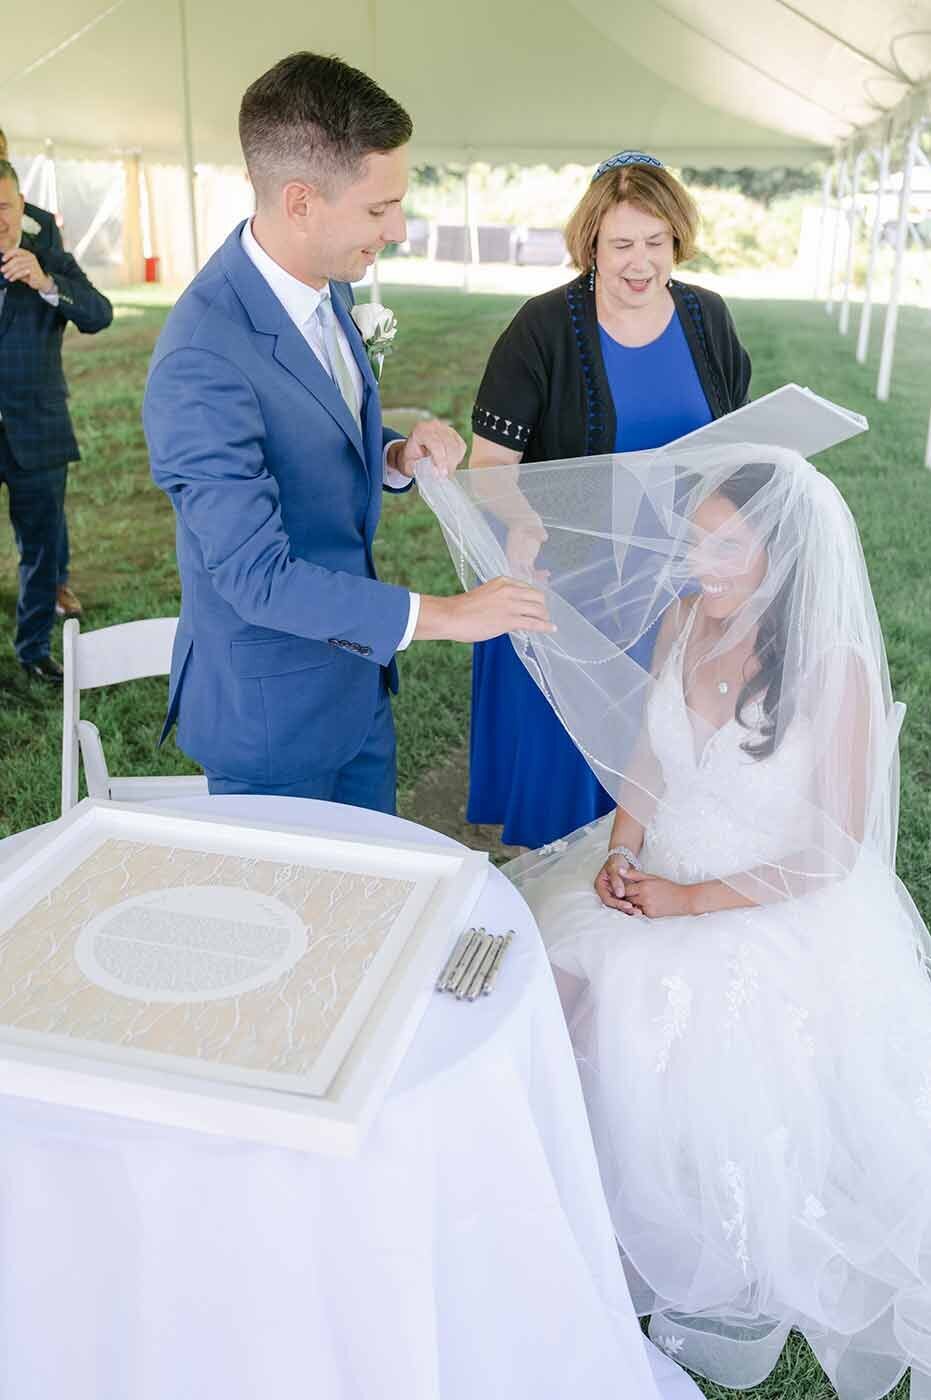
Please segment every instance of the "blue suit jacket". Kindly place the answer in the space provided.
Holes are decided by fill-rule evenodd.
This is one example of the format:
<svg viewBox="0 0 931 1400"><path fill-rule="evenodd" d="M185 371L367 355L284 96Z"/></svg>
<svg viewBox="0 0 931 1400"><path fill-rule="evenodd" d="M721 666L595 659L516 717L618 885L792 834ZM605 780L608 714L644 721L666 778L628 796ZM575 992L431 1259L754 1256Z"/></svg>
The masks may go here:
<svg viewBox="0 0 931 1400"><path fill-rule="evenodd" d="M359 334L349 315L351 289L332 284L334 308L350 342L365 383L361 435L338 389L240 244L241 224L188 287L166 322L152 358L143 411L153 476L175 507L182 606L173 659L165 733L177 717L179 746L206 768L259 786L290 783L344 766L362 747L378 703L384 667L396 688L394 653L408 623L409 592L378 581L371 551L381 506L383 447L395 434L383 431L377 387Z"/></svg>
<svg viewBox="0 0 931 1400"><path fill-rule="evenodd" d="M113 312L109 300L96 290L70 255L23 233L20 246L34 253L45 271L55 279L59 290L59 304L55 308L22 282L7 285L0 314L0 409L11 452L22 468L50 467L77 460L80 456L67 405L68 392L62 366L61 348L65 325L71 320L83 333L96 333L110 324Z"/></svg>

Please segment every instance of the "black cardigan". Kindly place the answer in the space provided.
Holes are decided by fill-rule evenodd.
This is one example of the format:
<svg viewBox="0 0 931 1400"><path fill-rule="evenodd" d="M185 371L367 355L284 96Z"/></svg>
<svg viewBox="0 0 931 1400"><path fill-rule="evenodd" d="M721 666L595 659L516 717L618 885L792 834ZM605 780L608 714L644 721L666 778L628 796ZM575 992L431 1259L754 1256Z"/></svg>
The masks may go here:
<svg viewBox="0 0 931 1400"><path fill-rule="evenodd" d="M493 347L472 414L473 432L488 440L523 453L524 461L537 462L614 452L616 414L601 352L594 296L587 273L566 285L528 300ZM752 367L723 299L712 291L673 280L668 284L713 418L720 418L747 402Z"/></svg>

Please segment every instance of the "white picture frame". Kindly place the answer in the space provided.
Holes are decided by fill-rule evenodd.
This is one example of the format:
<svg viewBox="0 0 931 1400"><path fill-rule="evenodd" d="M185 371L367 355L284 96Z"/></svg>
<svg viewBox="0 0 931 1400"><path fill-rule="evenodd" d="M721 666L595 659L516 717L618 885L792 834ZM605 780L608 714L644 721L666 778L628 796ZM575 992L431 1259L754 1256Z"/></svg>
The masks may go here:
<svg viewBox="0 0 931 1400"><path fill-rule="evenodd" d="M685 445L702 447L750 444L777 446L795 451L807 459L869 430L869 423L865 416L816 394L808 388L790 382L707 424L684 435L667 445L667 450Z"/></svg>
<svg viewBox="0 0 931 1400"><path fill-rule="evenodd" d="M408 844L86 799L0 872L0 1069L4 1093L311 1152L347 1154L356 1151L417 1028L449 950L466 925L487 876L487 855L455 846ZM288 957L295 915L284 909L279 893L296 881L306 907L325 907L330 921L323 939L311 918L303 945L298 937L290 970L256 949L278 918L282 926L280 955ZM298 1069L293 1033L284 1047L276 1045L270 1013L293 985L302 993L293 1000L320 1040ZM172 1037L189 1046L192 1027L221 1014L236 1025L235 1053L249 1053L250 1063L237 1063L228 1047L233 1038L204 1035L195 1053L174 1053ZM321 977L329 987L324 958L354 958L344 989L327 997L327 1019L319 1014ZM238 931L246 952L227 945L192 950L180 929ZM223 982L238 964L268 970L261 994L248 977L241 992ZM132 987L133 979L154 977L166 956L171 964L170 994ZM198 977L205 966L218 985L173 993L193 967ZM86 958L116 956L120 981ZM133 871L145 872L148 894L133 888ZM191 896L182 913L172 913L171 900ZM235 872L236 889L218 877L216 871ZM363 911L369 920L362 939L355 936ZM272 890L257 894L251 886L263 880Z"/></svg>

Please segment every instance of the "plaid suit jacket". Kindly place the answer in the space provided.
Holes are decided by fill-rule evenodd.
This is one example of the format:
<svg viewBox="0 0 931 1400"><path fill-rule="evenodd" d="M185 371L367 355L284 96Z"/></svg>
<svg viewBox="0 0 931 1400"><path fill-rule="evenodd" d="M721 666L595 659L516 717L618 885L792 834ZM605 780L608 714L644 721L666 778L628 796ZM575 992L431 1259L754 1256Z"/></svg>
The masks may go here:
<svg viewBox="0 0 931 1400"><path fill-rule="evenodd" d="M59 292L59 304L55 308L22 282L6 286L0 318L0 412L11 452L19 465L26 469L58 465L80 458L67 404L68 392L62 366L61 348L65 325L71 320L83 333L96 333L110 324L113 310L107 298L95 289L71 255L50 247L42 247L39 239L24 233L20 245L35 254L44 270L54 278Z"/></svg>

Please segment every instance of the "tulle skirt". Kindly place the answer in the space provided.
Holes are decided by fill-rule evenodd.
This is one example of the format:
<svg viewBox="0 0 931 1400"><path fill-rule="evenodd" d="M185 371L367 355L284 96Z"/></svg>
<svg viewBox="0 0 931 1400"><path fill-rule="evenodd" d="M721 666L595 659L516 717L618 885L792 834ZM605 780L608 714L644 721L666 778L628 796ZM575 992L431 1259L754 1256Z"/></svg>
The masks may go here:
<svg viewBox="0 0 931 1400"><path fill-rule="evenodd" d="M802 1331L843 1400L872 1400L887 1393L911 1363L913 1397L931 1398L931 991L919 917L892 873L865 860L845 882L801 900L692 918L637 919L603 908L590 886L606 850L609 821L602 821L557 857L541 877L517 880L536 915L560 983L580 1068L608 1200L639 1313L651 1315L651 1338L678 1362L728 1387L753 1387L773 1370L791 1327Z"/></svg>

